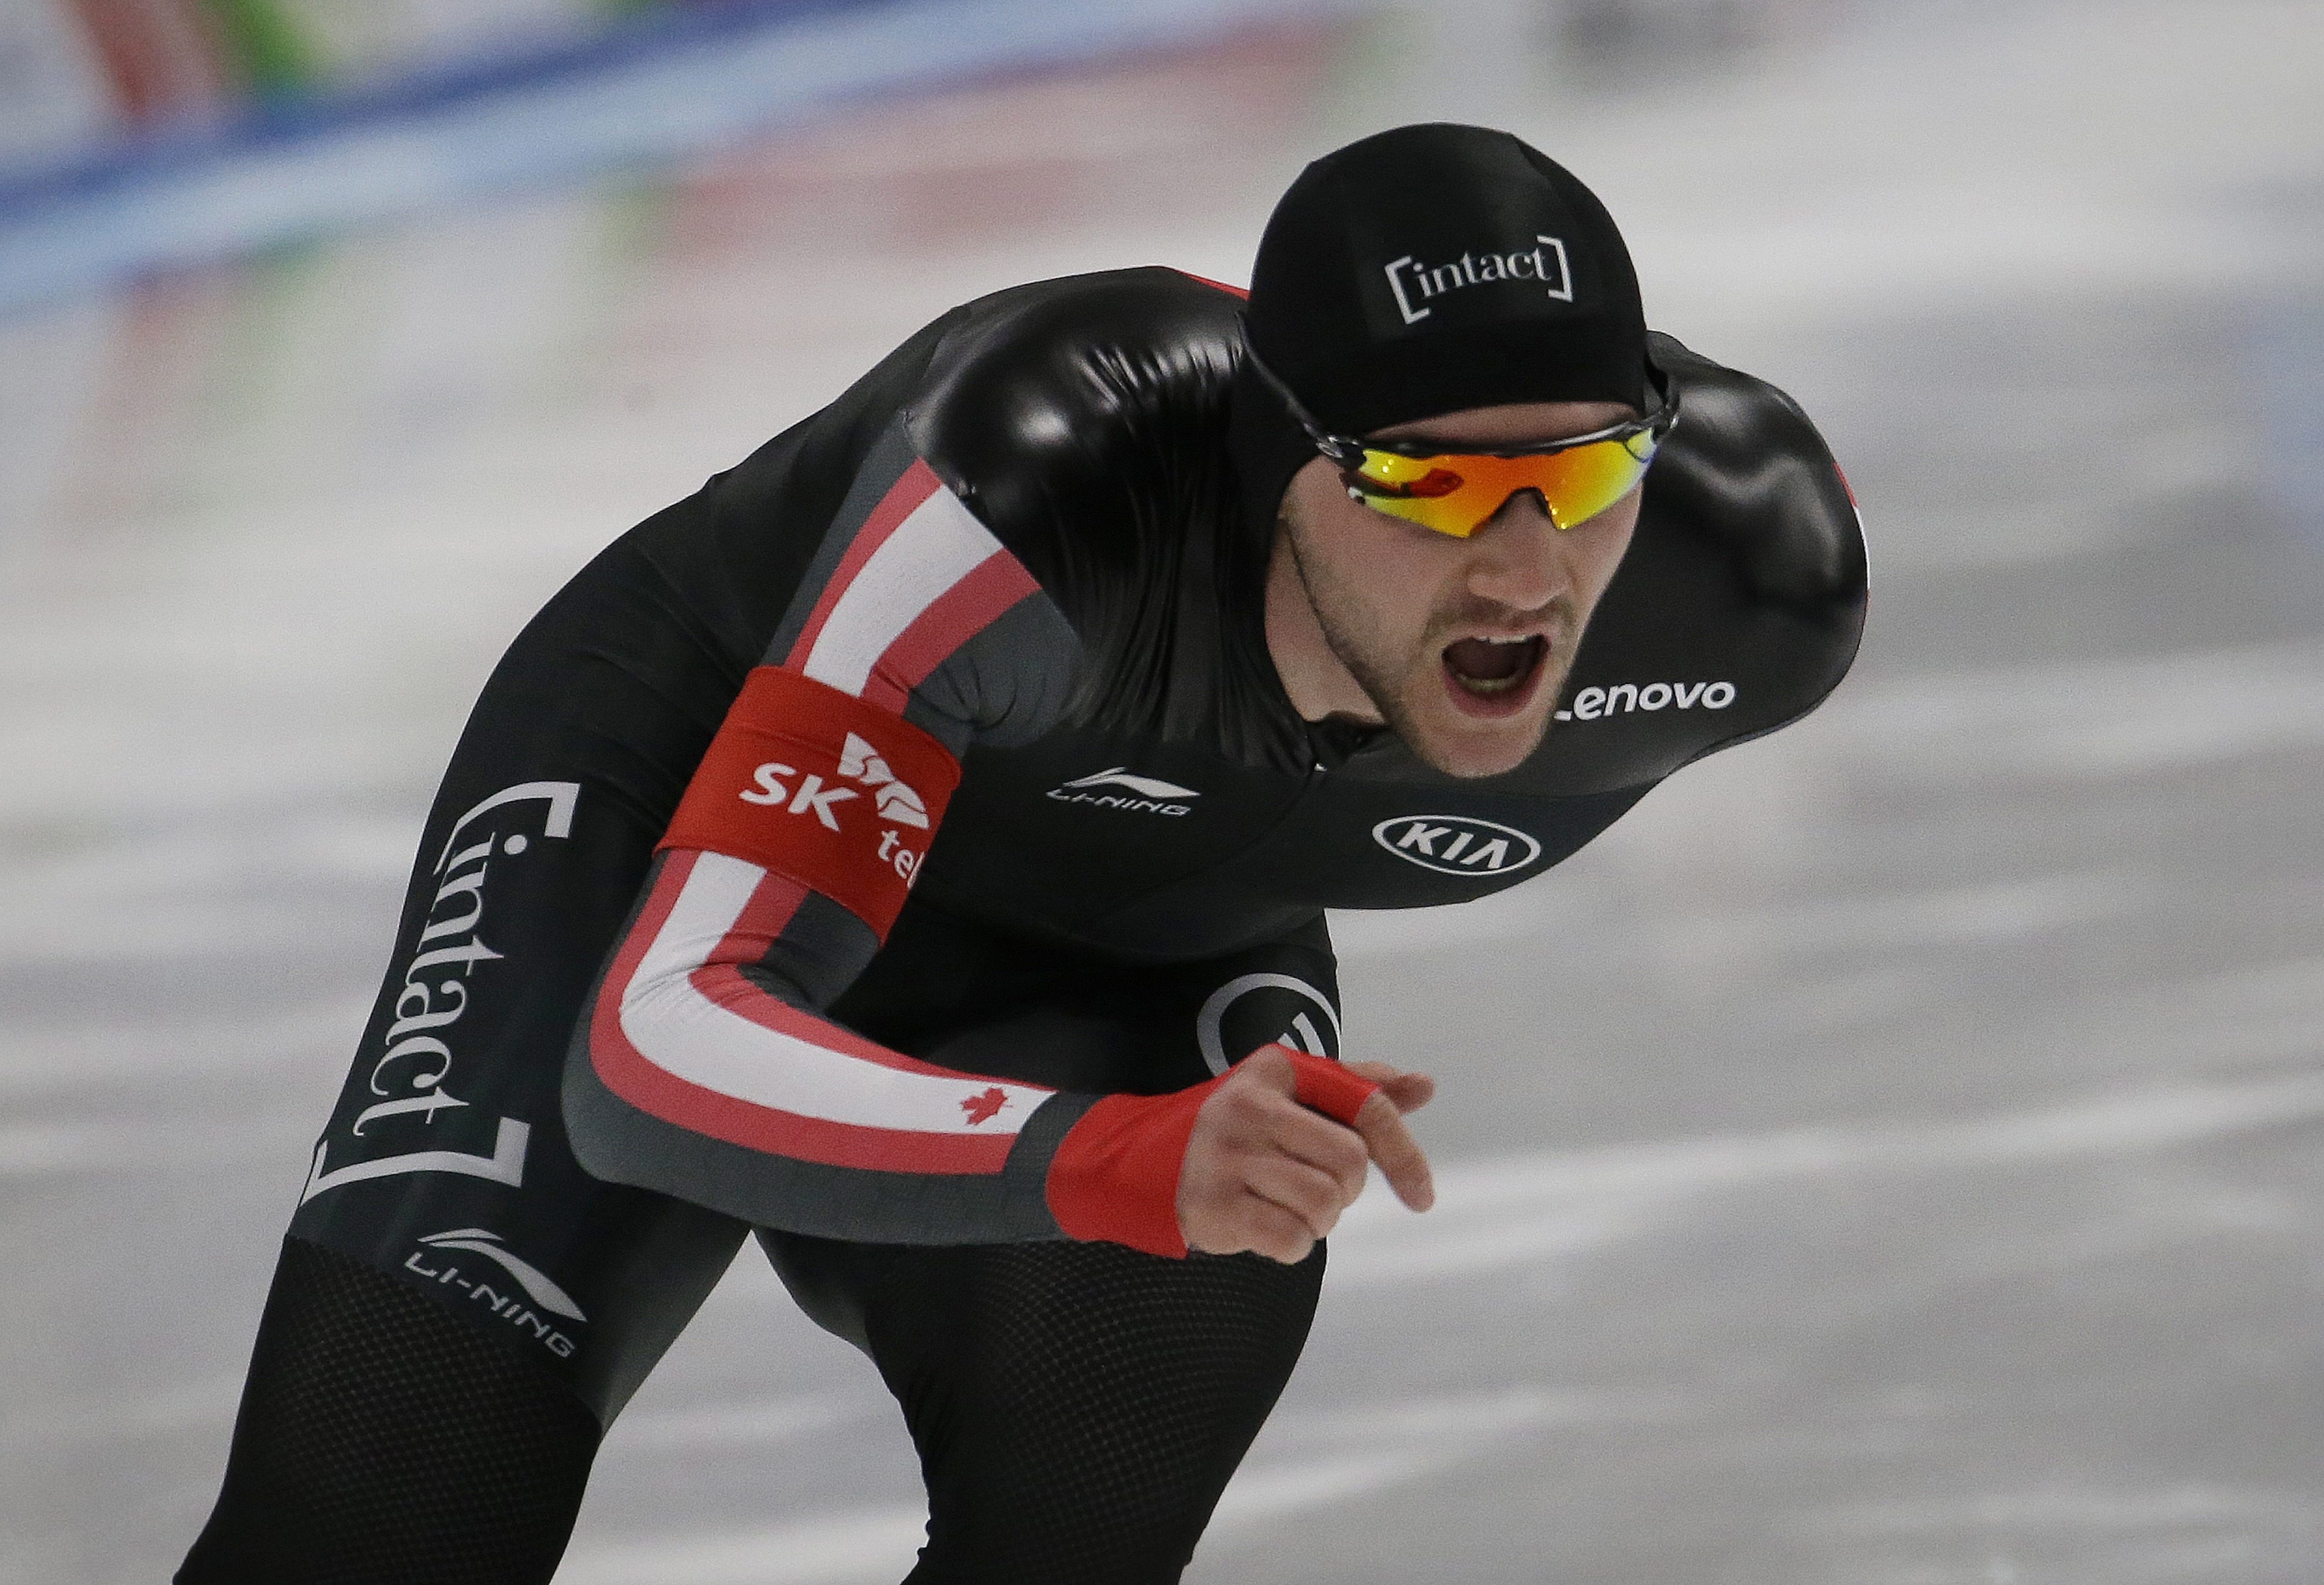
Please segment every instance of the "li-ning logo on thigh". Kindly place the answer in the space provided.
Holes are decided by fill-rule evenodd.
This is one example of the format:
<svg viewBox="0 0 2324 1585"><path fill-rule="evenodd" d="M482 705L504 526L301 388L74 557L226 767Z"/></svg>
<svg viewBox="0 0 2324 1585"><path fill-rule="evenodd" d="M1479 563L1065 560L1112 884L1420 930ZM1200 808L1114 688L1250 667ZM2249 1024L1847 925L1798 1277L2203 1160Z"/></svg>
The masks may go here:
<svg viewBox="0 0 2324 1585"><path fill-rule="evenodd" d="M561 1358L572 1354L575 1342L532 1307L576 1322L588 1318L569 1295L540 1269L503 1247L499 1234L472 1226L421 1236L418 1241L425 1248L406 1258L404 1269L439 1285L463 1290L470 1300L485 1304L493 1315L528 1333ZM448 1260L439 1267L428 1264L429 1258L443 1259L446 1251L460 1251L484 1257L507 1275L531 1302L530 1306L494 1288L491 1274L473 1278L463 1276L460 1266Z"/></svg>
<svg viewBox="0 0 2324 1585"><path fill-rule="evenodd" d="M1551 299L1570 304L1575 299L1566 247L1560 238L1536 235L1534 247L1499 252L1467 253L1449 263L1431 266L1408 254L1385 265L1383 269L1405 324L1416 324L1432 314L1431 299L1469 288L1498 282L1526 281L1538 283Z"/></svg>

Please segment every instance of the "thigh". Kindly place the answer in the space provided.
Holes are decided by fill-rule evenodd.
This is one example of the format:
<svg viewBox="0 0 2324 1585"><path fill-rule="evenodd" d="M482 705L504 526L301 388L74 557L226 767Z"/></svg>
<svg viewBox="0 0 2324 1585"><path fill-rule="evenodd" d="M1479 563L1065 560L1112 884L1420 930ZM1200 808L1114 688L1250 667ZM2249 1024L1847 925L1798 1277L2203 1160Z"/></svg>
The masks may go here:
<svg viewBox="0 0 2324 1585"><path fill-rule="evenodd" d="M1111 1244L1056 1242L946 1249L855 1245L765 1230L760 1236L785 1284L816 1321L868 1352L902 1406L923 1465L930 1503L929 1539L913 1585L993 1580L1025 1585L1131 1585L1177 1580L1226 1484L1287 1380L1309 1332L1323 1269L1323 1249L1293 1267L1251 1255L1163 1259ZM1087 1090L1161 1092L1200 1082L1272 1039L1336 1057L1340 1034L1333 963L1321 926L1216 960L1163 966L1093 963L925 911L853 998L854 1017L890 1040L945 1066Z"/></svg>
<svg viewBox="0 0 2324 1585"><path fill-rule="evenodd" d="M1138 1585L1177 1580L1226 1484L1286 1384L1310 1328L1323 1269L1323 1249L1292 1267L1250 1255L1167 1260L1105 1243L1048 1243L942 1249L849 1245L780 1233L761 1234L778 1268L819 1321L860 1341L901 1405L922 1463L930 1505L929 1538L911 1585L1011 1580L1016 1585Z"/></svg>
<svg viewBox="0 0 2324 1585"><path fill-rule="evenodd" d="M387 971L336 1108L312 1154L290 1230L294 1239L350 1257L544 1368L608 1422L723 1271L746 1230L724 1217L643 1190L602 1183L582 1170L568 1146L559 1102L565 1055L601 966L637 899L657 841L733 689L711 657L669 642L619 547L576 577L518 638L481 694L422 834Z"/></svg>
<svg viewBox="0 0 2324 1585"><path fill-rule="evenodd" d="M180 1585L547 1585L565 1548L599 1439L600 1424L589 1408L544 1365L361 1262L322 1247L288 1239L266 1301L218 1500L176 1578Z"/></svg>
<svg viewBox="0 0 2324 1585"><path fill-rule="evenodd" d="M311 1157L261 1325L219 1502L180 1580L516 1584L549 1579L574 1519L599 1435L725 1269L746 1229L697 1207L588 1177L567 1146L558 1105L565 1050L599 967L633 905L658 836L733 689L706 656L660 642L648 584L612 552L557 597L503 658L473 714L424 831L386 976L340 1098Z"/></svg>

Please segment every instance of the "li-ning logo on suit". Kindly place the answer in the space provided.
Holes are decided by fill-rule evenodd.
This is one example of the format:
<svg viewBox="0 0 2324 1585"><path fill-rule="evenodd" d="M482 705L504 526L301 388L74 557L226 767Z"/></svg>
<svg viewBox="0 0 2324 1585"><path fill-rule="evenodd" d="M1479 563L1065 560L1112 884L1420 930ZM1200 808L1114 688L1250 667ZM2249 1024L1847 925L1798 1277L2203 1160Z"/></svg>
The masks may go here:
<svg viewBox="0 0 2324 1585"><path fill-rule="evenodd" d="M1065 783L1046 794L1052 800L1181 817L1192 812L1189 800L1200 797L1200 792L1156 778L1130 773L1126 767L1117 766ZM1111 787L1124 789L1123 793L1108 793L1098 790Z"/></svg>
<svg viewBox="0 0 2324 1585"><path fill-rule="evenodd" d="M548 1318L552 1315L578 1322L588 1319L573 1297L538 1267L504 1248L500 1235L486 1229L468 1226L422 1236L417 1240L423 1248L408 1256L403 1268L422 1279L463 1292L470 1301L484 1304L493 1315L536 1339L559 1358L571 1358L576 1342ZM487 1273L465 1277L461 1266L446 1258L447 1251L460 1251L481 1257L497 1266L521 1291L530 1304L492 1286L503 1280Z"/></svg>
<svg viewBox="0 0 2324 1585"><path fill-rule="evenodd" d="M1416 324L1433 314L1430 299L1469 288L1497 282L1532 281L1540 283L1550 298L1571 304L1574 294L1567 252L1562 239L1537 235L1533 247L1500 252L1466 253L1450 263L1430 266L1407 254L1384 266L1384 272L1405 324Z"/></svg>

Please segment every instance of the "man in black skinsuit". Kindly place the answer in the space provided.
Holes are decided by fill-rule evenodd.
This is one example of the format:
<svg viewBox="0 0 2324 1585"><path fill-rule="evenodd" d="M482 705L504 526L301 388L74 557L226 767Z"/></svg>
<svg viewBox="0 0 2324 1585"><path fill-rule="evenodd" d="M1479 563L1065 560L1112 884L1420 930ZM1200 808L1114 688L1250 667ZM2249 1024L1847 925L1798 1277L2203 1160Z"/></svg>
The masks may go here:
<svg viewBox="0 0 2324 1585"><path fill-rule="evenodd" d="M915 1580L1173 1580L1296 1359L1317 1297L1324 1238L1376 1161L1406 1204L1425 1208L1428 1166L1403 1122L1431 1081L1382 1064L1341 1064L1338 995L1323 910L1457 902L1528 880L1581 846L1679 764L1803 714L1847 670L1864 612L1863 544L1837 467L1787 397L1646 331L1629 258L1603 207L1566 171L1505 134L1425 125L1371 137L1309 167L1269 220L1249 296L1161 269L1046 281L969 303L918 334L830 406L608 548L525 629L484 689L427 826L391 969L338 1108L318 1142L264 1313L221 1501L180 1580L540 1581L555 1571L598 1438L752 1230L807 1313L867 1352L901 1403L928 1482L931 1524Z"/></svg>

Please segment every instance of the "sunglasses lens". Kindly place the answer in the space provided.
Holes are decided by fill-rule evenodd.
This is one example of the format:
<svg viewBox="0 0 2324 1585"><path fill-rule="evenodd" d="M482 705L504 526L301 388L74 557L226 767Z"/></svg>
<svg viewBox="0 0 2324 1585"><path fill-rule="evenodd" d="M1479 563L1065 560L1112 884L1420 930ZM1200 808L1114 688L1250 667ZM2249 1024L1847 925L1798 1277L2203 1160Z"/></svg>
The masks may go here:
<svg viewBox="0 0 2324 1585"><path fill-rule="evenodd" d="M1558 529L1569 529L1595 517L1626 496L1640 482L1654 452L1650 437L1646 457L1638 456L1628 440L1609 440L1537 458L1512 459L1545 465L1536 484Z"/></svg>
<svg viewBox="0 0 2324 1585"><path fill-rule="evenodd" d="M1463 455L1415 457L1366 449L1360 465L1342 475L1352 496L1377 511L1453 537L1466 538L1487 521L1519 490L1536 491L1557 529L1571 529L1611 507L1639 483L1655 449L1657 436L1645 432L1537 456L1506 457Z"/></svg>
<svg viewBox="0 0 2324 1585"><path fill-rule="evenodd" d="M1390 500L1417 499L1438 500L1452 494L1468 483L1457 465L1482 459L1452 456L1414 457L1367 449L1359 466L1348 472L1348 483L1370 499Z"/></svg>

